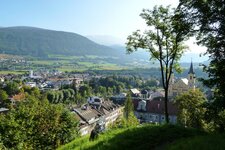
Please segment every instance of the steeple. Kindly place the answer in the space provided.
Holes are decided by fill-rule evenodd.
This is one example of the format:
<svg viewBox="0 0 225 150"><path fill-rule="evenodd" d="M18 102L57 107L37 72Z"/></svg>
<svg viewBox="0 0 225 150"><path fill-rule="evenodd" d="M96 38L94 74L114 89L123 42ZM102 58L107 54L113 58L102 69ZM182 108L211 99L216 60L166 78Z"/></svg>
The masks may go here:
<svg viewBox="0 0 225 150"><path fill-rule="evenodd" d="M193 64L191 60L191 63L190 68L188 74L195 74L193 68Z"/></svg>
<svg viewBox="0 0 225 150"><path fill-rule="evenodd" d="M188 81L189 87L195 89L195 74L193 68L193 64L191 60L190 70L189 68L188 77Z"/></svg>

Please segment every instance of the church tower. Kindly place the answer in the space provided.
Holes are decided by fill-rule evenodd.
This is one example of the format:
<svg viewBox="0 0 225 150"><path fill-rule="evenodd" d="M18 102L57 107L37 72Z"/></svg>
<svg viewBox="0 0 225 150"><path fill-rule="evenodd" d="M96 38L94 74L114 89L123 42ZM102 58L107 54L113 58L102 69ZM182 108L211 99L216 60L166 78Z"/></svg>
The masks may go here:
<svg viewBox="0 0 225 150"><path fill-rule="evenodd" d="M190 70L189 68L188 77L188 83L189 87L195 89L195 74L193 68L193 64L191 60Z"/></svg>

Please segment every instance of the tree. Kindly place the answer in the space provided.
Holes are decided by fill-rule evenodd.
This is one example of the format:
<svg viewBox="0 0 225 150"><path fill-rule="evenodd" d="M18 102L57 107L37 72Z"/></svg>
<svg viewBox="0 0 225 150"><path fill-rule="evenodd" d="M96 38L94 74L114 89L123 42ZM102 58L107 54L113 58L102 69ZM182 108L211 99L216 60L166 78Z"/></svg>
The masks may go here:
<svg viewBox="0 0 225 150"><path fill-rule="evenodd" d="M178 96L177 96L175 101L178 107L178 122L184 126L186 127L203 128L204 126L204 114L206 111L206 110L203 105L206 101L206 99L204 95L200 90L196 89L195 90L191 90L182 94Z"/></svg>
<svg viewBox="0 0 225 150"><path fill-rule="evenodd" d="M20 93L19 92L19 84L16 82L15 82L11 81L13 82L8 82L4 88L4 89L7 93L8 95L12 95Z"/></svg>
<svg viewBox="0 0 225 150"><path fill-rule="evenodd" d="M56 96L55 92L51 91L47 93L47 100L48 98L49 102L54 103L55 101L55 94Z"/></svg>
<svg viewBox="0 0 225 150"><path fill-rule="evenodd" d="M107 91L106 87L100 86L99 85L98 90L101 96L106 97L107 95Z"/></svg>
<svg viewBox="0 0 225 150"><path fill-rule="evenodd" d="M4 145L8 149L56 149L60 145L67 143L73 139L78 135L78 123L73 114L68 111L69 110L64 109L62 105L51 104L46 100L41 101L34 98L35 97L30 97L30 98L18 104L16 108L11 110L5 115L0 115L0 132L2 136L0 140L0 144Z"/></svg>
<svg viewBox="0 0 225 150"><path fill-rule="evenodd" d="M207 52L205 54L209 55L210 60L210 64L208 66L204 65L204 69L208 74L208 79L204 80L203 79L203 83L211 88L215 89L214 97L215 101L211 104L209 104L208 109L209 115L210 113L209 117L211 121L219 123L218 125L220 126L219 120L218 120L220 112L224 111L225 105L225 75L224 77L225 71L225 34L224 30L225 26L225 2L222 0L193 0L195 1L189 0L180 0L178 8L183 15L182 15L185 21L192 25L192 31L196 34L197 38L198 44L205 46L207 48ZM224 130L223 126L219 127Z"/></svg>
<svg viewBox="0 0 225 150"><path fill-rule="evenodd" d="M86 85L84 85L80 87L79 92L81 95L81 96L86 97L91 95L91 90L90 86Z"/></svg>
<svg viewBox="0 0 225 150"><path fill-rule="evenodd" d="M134 105L133 107L133 102L132 101L130 91L127 95L126 101L125 102L124 113L125 119L127 119L128 121L129 116L133 113Z"/></svg>
<svg viewBox="0 0 225 150"><path fill-rule="evenodd" d="M2 90L0 90L0 102L2 102L8 99L8 93L7 95L6 91Z"/></svg>
<svg viewBox="0 0 225 150"><path fill-rule="evenodd" d="M64 96L62 91L58 91L59 98L58 98L60 103L63 103L64 97Z"/></svg>
<svg viewBox="0 0 225 150"><path fill-rule="evenodd" d="M169 83L173 69L180 72L180 68L178 64L178 61L185 49L183 42L185 40L189 37L189 25L182 21L179 11L171 11L169 6L165 8L162 6L158 6L160 7L155 6L153 10L148 10L144 9L140 15L145 21L149 29L142 34L139 29L127 38L128 42L127 43L127 52L130 53L135 51L139 48L149 50L151 59L157 60L160 64L161 75L163 87L165 91L165 115L167 124L169 121L167 104L168 102L168 93Z"/></svg>
<svg viewBox="0 0 225 150"><path fill-rule="evenodd" d="M9 107L11 102L10 101L8 98L8 93L7 95L6 91L2 90L0 90L0 107Z"/></svg>
<svg viewBox="0 0 225 150"><path fill-rule="evenodd" d="M64 97L65 100L69 99L71 96L71 94L69 90L68 89L64 89L63 91Z"/></svg>

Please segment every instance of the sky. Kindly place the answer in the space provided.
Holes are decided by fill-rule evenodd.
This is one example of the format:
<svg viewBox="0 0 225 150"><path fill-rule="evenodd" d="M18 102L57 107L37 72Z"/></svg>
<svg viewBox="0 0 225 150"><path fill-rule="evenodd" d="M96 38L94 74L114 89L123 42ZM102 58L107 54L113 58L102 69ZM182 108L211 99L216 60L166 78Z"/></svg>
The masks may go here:
<svg viewBox="0 0 225 150"><path fill-rule="evenodd" d="M19 26L30 26L62 31L74 32L86 36L95 36L104 35L113 37L122 42L123 44L126 40L127 36L131 34L134 31L138 29L144 30L146 26L144 22L139 15L142 11L143 8L152 9L156 5L163 5L165 6L170 5L173 7L177 6L179 0L13 0L0 0L0 27ZM197 47L198 51L196 51L196 45L193 44L193 40L189 41L189 47L193 47L193 52L198 52L203 51L202 48Z"/></svg>

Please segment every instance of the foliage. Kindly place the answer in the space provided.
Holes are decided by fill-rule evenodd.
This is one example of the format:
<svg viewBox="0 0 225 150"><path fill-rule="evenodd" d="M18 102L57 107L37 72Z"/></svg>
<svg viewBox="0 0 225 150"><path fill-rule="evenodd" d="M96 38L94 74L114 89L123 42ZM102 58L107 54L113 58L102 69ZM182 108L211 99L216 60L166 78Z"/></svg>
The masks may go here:
<svg viewBox="0 0 225 150"><path fill-rule="evenodd" d="M74 102L75 91L72 89L62 89L64 90L52 91L48 91L47 94L47 98L49 101L50 102L55 104L62 103Z"/></svg>
<svg viewBox="0 0 225 150"><path fill-rule="evenodd" d="M18 104L18 106L14 109L13 109L5 115L0 115L0 132L2 136L1 141L6 148L11 149L53 149L74 139L77 135L77 122L74 117L69 111L64 109L61 105L53 105L48 103L48 101L44 100L41 101L34 98L30 98Z"/></svg>
<svg viewBox="0 0 225 150"><path fill-rule="evenodd" d="M161 75L163 87L165 91L165 114L166 122L169 122L167 106L168 98L168 91L170 78L173 70L179 71L180 69L178 62L179 59L182 55L186 47L183 45L183 41L188 39L189 33L189 24L184 24L180 15L179 11L172 11L169 6L165 8L162 6L158 6L160 7L155 6L153 10L148 10L144 9L140 15L145 21L149 29L143 33L140 33L140 30L138 30L128 37L127 48L127 52L130 53L135 51L139 48L145 49L150 52L151 59L157 60L160 64Z"/></svg>
<svg viewBox="0 0 225 150"><path fill-rule="evenodd" d="M176 97L176 103L178 107L179 112L178 113L178 122L182 125L186 127L203 128L205 124L204 118L204 114L206 111L206 110L203 105L206 101L206 99L204 95L200 90L196 89L195 89L184 93Z"/></svg>
<svg viewBox="0 0 225 150"><path fill-rule="evenodd" d="M20 89L19 88L19 84L17 82L11 81L5 84L7 85L4 87L4 89L7 93L9 95L14 95L19 93Z"/></svg>
<svg viewBox="0 0 225 150"><path fill-rule="evenodd" d="M82 97L87 97L91 95L91 90L90 86L86 85L84 85L79 88L79 92Z"/></svg>
<svg viewBox="0 0 225 150"><path fill-rule="evenodd" d="M128 92L127 97L125 103L124 111L124 115L125 119L127 119L128 121L128 119L133 112L134 108L131 96L131 94L132 93Z"/></svg>
<svg viewBox="0 0 225 150"><path fill-rule="evenodd" d="M40 90L36 87L24 86L23 87L23 91L28 94L32 96L34 96L38 98L41 96Z"/></svg>
<svg viewBox="0 0 225 150"><path fill-rule="evenodd" d="M219 115L225 108L225 75L224 77L225 71L225 48L224 50L225 44L225 34L224 30L225 24L225 5L224 1L218 0L200 0L196 1L186 0L180 0L180 4L179 4L178 8L183 15L184 20L192 25L193 32L196 33L197 37L198 44L205 46L207 50L206 54L210 56L210 63L208 66L204 66L204 71L208 72L208 78L202 82L208 86L215 89L214 96L214 103L208 104L207 117L209 117L210 122L213 122L215 127L219 126L220 130L224 130L225 127L221 123L222 120L219 120L220 116Z"/></svg>
<svg viewBox="0 0 225 150"><path fill-rule="evenodd" d="M8 96L8 93L7 95L6 91L0 89L0 102L4 102L3 101L7 100Z"/></svg>
<svg viewBox="0 0 225 150"><path fill-rule="evenodd" d="M135 113L131 112L128 117L129 118L122 118L120 126L123 127L136 127L140 124L138 120L134 114Z"/></svg>

